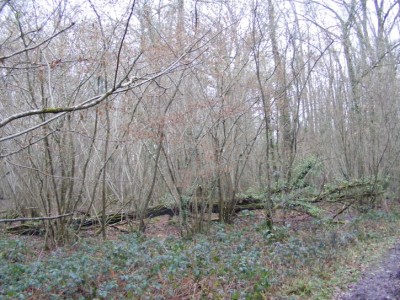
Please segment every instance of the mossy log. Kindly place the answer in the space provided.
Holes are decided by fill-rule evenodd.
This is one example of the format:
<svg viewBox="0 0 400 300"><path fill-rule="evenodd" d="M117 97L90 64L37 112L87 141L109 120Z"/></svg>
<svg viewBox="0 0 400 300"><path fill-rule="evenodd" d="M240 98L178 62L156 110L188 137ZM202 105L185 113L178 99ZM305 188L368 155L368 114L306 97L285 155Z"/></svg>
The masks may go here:
<svg viewBox="0 0 400 300"><path fill-rule="evenodd" d="M339 202L349 200L355 200L364 198L373 198L379 196L384 192L378 188L374 188L373 184L367 181L363 182L364 181L355 181L332 188L327 190L323 192L319 195L309 200L311 202L316 203L324 201L331 202Z"/></svg>
<svg viewBox="0 0 400 300"><path fill-rule="evenodd" d="M161 204L153 207L148 208L145 214L145 218L153 218L167 215L171 217L179 214L179 209L176 207L166 206ZM139 217L136 212L132 211L133 212L121 213L111 213L106 216L106 223L110 225L121 222L127 220L137 220ZM265 205L259 200L251 198L247 198L245 199L241 199L236 206L235 213L243 210L251 210L262 209ZM83 221L82 227L87 227L95 225L100 223L100 218L92 217L84 220L76 219L73 220L74 224L78 225ZM219 213L219 204L214 204L212 208L212 213ZM190 205L190 212L192 212L192 208Z"/></svg>
<svg viewBox="0 0 400 300"><path fill-rule="evenodd" d="M111 213L106 215L106 224L110 225L118 223L127 220L135 220L139 218L138 214L134 211L127 212ZM152 218L165 215L173 216L177 214L177 209L172 208L162 205L158 205L153 207L148 208L145 215L145 218ZM80 219L73 219L72 223L73 223L75 227L81 226L82 227L89 227L100 223L100 217L90 217L92 218Z"/></svg>
<svg viewBox="0 0 400 300"><path fill-rule="evenodd" d="M7 231L11 233L23 235L39 235L43 234L44 230L43 224L40 222L34 222L32 221L7 228ZM147 209L145 216L147 218L153 218L166 215L173 217L174 215L178 215L179 211L177 207L173 207L162 205L158 205ZM136 212L132 211L131 212L117 213L111 213L106 215L106 224L111 225L127 220L137 220L138 216ZM241 199L237 204L235 210L236 213L243 210L255 210L264 208L264 204L259 200L251 198L247 198L245 199ZM100 224L100 217L91 217L89 218L71 218L70 223L71 226L76 229L81 228L86 228ZM215 213L219 213L219 208L218 204L214 204L211 210ZM30 221L30 218L24 218L24 221Z"/></svg>
<svg viewBox="0 0 400 300"><path fill-rule="evenodd" d="M29 222L25 223L14 226L7 228L7 232L19 235L43 235L45 231L44 232L44 227L42 223L38 222Z"/></svg>
<svg viewBox="0 0 400 300"><path fill-rule="evenodd" d="M60 219L66 217L72 216L74 214L72 213L62 215L49 217L34 217L28 218L30 217L21 217L17 216L16 218L8 219L0 219L0 223L8 223L19 222L34 221L38 221L51 220Z"/></svg>
<svg viewBox="0 0 400 300"><path fill-rule="evenodd" d="M361 199L374 198L383 192L379 189L372 189L370 182L361 182L356 181L329 189L317 195L304 195L301 191L294 196L286 195L291 199L285 203L275 205L275 209L280 209L300 211L316 218L323 216L323 211L316 205L321 202L330 203L346 203L346 209L355 204L357 200ZM235 213L245 210L257 210L266 208L264 200L250 197L246 197L238 200L232 210ZM9 232L19 234L27 234L38 235L44 232L43 224L39 222L29 222L6 229ZM161 204L147 209L145 214L145 218L152 218L167 215L171 217L178 214L179 210L177 206L169 206ZM127 212L111 213L106 216L106 224L111 225L128 220L136 220L140 218L138 214L134 211ZM88 218L71 218L70 223L74 229L82 228L86 228L100 224L100 217L92 217ZM212 213L219 213L220 209L219 205L215 203L211 207ZM188 209L189 213L195 211L193 205L189 204Z"/></svg>

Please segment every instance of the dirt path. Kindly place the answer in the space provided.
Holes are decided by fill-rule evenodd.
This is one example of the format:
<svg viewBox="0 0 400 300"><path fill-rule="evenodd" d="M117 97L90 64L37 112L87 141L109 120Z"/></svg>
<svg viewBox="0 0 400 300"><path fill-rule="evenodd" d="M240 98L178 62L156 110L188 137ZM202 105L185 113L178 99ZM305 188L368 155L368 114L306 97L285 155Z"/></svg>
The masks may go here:
<svg viewBox="0 0 400 300"><path fill-rule="evenodd" d="M395 247L391 248L385 256L384 260L377 265L371 266L356 284L352 285L347 293L338 298L341 300L387 300L400 299L400 244L397 244Z"/></svg>

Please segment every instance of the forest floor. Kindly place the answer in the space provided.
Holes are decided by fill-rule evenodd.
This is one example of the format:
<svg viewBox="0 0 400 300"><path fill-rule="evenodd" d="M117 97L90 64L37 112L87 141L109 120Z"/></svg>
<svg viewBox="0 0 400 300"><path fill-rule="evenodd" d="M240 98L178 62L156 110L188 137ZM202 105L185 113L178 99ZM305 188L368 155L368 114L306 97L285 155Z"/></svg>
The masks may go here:
<svg viewBox="0 0 400 300"><path fill-rule="evenodd" d="M380 261L372 264L357 283L349 287L349 291L338 297L341 300L396 300L400 299L400 243L397 244L384 254Z"/></svg>
<svg viewBox="0 0 400 300"><path fill-rule="evenodd" d="M165 216L149 219L145 236L125 232L135 227L134 223L109 226L108 238L105 242L91 230L84 231L74 245L61 247L50 251L43 251L43 238L31 236L20 237L0 233L0 299L187 299L263 299L292 300L313 299L340 300L361 299L369 300L400 299L400 214L397 209L390 213L375 211L363 215L349 214L337 223L314 220L303 214L288 215L285 223L277 220L275 230L271 233L265 225L263 211L240 213L232 225L214 224L207 233L181 239L176 221Z"/></svg>
<svg viewBox="0 0 400 300"><path fill-rule="evenodd" d="M373 259L374 261L370 263L368 262L366 266L360 265L360 271L364 269L358 282L350 284L348 287L344 287L347 291L333 296L333 300L400 300L400 236L398 242L398 243L392 246L381 255ZM148 236L157 237L165 237L172 233L178 236L179 234L176 228L170 225L167 217L162 217L156 222L152 223L147 233ZM308 216L305 215L287 220L290 222L295 223L301 222L308 219ZM382 244L383 249L386 249L387 245Z"/></svg>
<svg viewBox="0 0 400 300"><path fill-rule="evenodd" d="M348 287L342 287L348 291L332 296L334 300L400 300L400 236L398 242L398 243L392 246L384 253L365 266L361 265L360 270L365 269L362 274L358 282L350 284ZM178 236L179 234L176 229L176 227L171 226L168 221L168 218L162 217L158 222L154 222L150 227L147 233L148 236L157 237L164 237L172 233ZM304 215L294 219L288 221L291 222L300 222L309 218ZM386 246L382 243L383 249L386 249Z"/></svg>

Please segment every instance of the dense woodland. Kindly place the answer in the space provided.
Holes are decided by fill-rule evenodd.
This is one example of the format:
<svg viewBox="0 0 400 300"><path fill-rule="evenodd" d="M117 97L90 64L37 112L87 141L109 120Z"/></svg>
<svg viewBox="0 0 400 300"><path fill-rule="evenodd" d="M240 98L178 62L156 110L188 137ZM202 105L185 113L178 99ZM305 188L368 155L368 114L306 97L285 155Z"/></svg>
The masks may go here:
<svg viewBox="0 0 400 300"><path fill-rule="evenodd" d="M217 0L96 0L78 1L56 0L1 0L0 5L0 207L3 218L68 216L43 222L48 245L62 244L88 220L97 220L103 237L107 237L107 225L114 214L130 214L139 221L139 230L145 231L149 209L157 207L170 209L177 218L182 235L206 230L215 212L221 222L231 222L241 202L263 208L272 227L277 211L300 210L314 217L334 217L352 206L368 211L395 199L398 189L400 166L400 88L398 65L400 61L400 2L395 0L291 0L239 1Z"/></svg>

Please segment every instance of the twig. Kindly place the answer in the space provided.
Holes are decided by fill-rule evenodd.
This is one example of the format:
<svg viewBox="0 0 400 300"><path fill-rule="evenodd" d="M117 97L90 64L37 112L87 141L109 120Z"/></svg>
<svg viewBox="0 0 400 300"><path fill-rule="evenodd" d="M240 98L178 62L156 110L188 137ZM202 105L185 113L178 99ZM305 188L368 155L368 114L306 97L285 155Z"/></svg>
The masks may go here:
<svg viewBox="0 0 400 300"><path fill-rule="evenodd" d="M114 225L111 225L109 226L123 233L130 233L130 231L122 228L120 228Z"/></svg>
<svg viewBox="0 0 400 300"><path fill-rule="evenodd" d="M75 25L75 23L71 23L71 24L57 32L48 38L42 41L37 44L30 47L25 48L17 51L13 53L6 55L0 57L0 61L3 61L12 57L20 54L26 52L33 50L37 48L50 41L62 33L66 31Z"/></svg>
<svg viewBox="0 0 400 300"><path fill-rule="evenodd" d="M353 202L351 202L346 205L338 212L332 217L332 221L333 220L348 209L353 205Z"/></svg>

